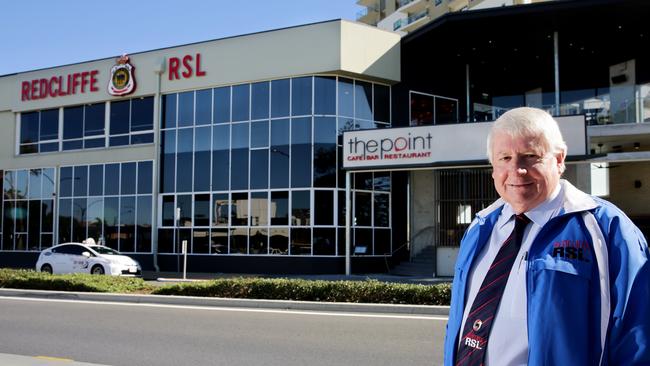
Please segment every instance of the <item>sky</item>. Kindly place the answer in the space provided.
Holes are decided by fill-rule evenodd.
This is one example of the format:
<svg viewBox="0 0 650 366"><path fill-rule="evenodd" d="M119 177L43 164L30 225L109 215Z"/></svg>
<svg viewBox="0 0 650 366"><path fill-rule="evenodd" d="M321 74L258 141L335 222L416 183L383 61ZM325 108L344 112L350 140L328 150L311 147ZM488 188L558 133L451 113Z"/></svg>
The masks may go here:
<svg viewBox="0 0 650 366"><path fill-rule="evenodd" d="M0 0L2 19L0 23L0 75L33 70L82 62L191 43L335 19L354 20L358 11L364 9L356 4L356 0L137 0L117 1L95 0Z"/></svg>

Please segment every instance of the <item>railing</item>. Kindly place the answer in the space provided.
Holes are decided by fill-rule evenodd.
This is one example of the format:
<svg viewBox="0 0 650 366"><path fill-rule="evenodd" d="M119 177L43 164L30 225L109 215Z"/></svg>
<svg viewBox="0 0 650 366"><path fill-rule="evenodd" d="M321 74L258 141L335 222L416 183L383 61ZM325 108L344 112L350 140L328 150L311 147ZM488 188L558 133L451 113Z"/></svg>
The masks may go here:
<svg viewBox="0 0 650 366"><path fill-rule="evenodd" d="M416 0L399 0L398 2L399 8L400 8Z"/></svg>
<svg viewBox="0 0 650 366"><path fill-rule="evenodd" d="M555 98L553 93L501 96L493 98L493 105L473 103L474 110L473 121L487 121L494 120L511 108L528 105L544 109L553 115L562 116L584 114L588 125L601 125L650 122L650 84L644 84L629 87L625 90L619 88L610 90L610 88L561 91L561 100L570 100L570 102L563 102L559 106L548 102Z"/></svg>
<svg viewBox="0 0 650 366"><path fill-rule="evenodd" d="M435 238L437 230L436 226L428 226L421 229L411 238L409 242L410 256L411 261L423 250L427 247L431 246L435 246Z"/></svg>
<svg viewBox="0 0 650 366"><path fill-rule="evenodd" d="M426 9L422 11L412 15L407 18L400 19L394 22L393 25L393 29L394 31L407 26L424 17L428 16L429 12L428 9Z"/></svg>

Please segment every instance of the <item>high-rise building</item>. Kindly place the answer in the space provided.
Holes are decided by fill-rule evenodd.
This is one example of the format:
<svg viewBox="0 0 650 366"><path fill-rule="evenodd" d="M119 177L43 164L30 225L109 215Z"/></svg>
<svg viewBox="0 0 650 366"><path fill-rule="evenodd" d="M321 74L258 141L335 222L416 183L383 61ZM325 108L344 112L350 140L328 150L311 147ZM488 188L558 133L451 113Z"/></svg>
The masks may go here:
<svg viewBox="0 0 650 366"><path fill-rule="evenodd" d="M483 9L497 7L529 4L554 0L358 0L356 4L365 7L357 13L357 21L372 25L382 29L398 32L403 35L411 32L447 13L452 12Z"/></svg>

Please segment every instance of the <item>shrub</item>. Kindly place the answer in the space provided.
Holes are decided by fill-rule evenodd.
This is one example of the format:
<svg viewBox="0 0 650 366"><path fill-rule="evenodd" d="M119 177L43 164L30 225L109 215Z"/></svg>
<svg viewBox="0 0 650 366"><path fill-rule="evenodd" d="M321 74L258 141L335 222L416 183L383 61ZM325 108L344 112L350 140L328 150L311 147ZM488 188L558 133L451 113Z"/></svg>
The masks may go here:
<svg viewBox="0 0 650 366"><path fill-rule="evenodd" d="M98 292L116 292L121 293L144 292L150 292L153 287L140 278L117 277L109 276L101 276L86 274L75 274L55 275L29 270L0 269L0 287L5 288L16 288L61 291Z"/></svg>
<svg viewBox="0 0 650 366"><path fill-rule="evenodd" d="M186 283L162 287L154 290L153 294L192 296L287 300L369 303L408 304L433 305L448 305L450 300L451 288L450 284L425 285L393 283L386 283L375 280L357 281L334 281L286 279L240 278L210 280L203 283Z"/></svg>

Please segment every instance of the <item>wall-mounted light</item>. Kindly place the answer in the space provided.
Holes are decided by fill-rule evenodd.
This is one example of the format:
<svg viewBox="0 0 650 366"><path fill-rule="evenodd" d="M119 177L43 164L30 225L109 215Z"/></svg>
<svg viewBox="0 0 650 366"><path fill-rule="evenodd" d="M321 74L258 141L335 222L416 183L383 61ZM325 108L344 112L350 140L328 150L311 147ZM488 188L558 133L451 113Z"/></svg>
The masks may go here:
<svg viewBox="0 0 650 366"><path fill-rule="evenodd" d="M640 143L638 142L634 142L634 150L639 150L640 148Z"/></svg>

